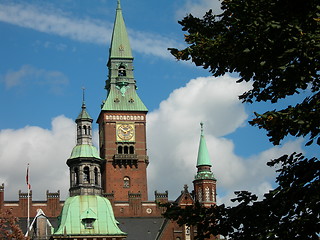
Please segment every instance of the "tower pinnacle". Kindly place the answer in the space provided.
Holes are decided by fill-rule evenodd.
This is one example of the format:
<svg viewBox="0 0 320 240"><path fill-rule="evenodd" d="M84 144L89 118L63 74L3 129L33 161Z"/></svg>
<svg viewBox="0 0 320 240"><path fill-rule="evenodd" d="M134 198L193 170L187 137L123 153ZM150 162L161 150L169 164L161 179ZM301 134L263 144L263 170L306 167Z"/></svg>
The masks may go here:
<svg viewBox="0 0 320 240"><path fill-rule="evenodd" d="M106 82L106 88L108 92L108 95L102 106L103 111L117 110L118 111L133 111L148 112L147 108L139 97L136 91L137 87L133 72L133 57L129 39L121 9L120 0L118 0L114 25L110 48L109 60L107 65L109 70L108 80Z"/></svg>
<svg viewBox="0 0 320 240"><path fill-rule="evenodd" d="M201 121L200 126L201 124L201 132L199 148L198 153L197 163L197 167L202 166L210 166L211 168L211 163L210 158L207 147L206 142L204 135L204 131L203 126L204 125Z"/></svg>
<svg viewBox="0 0 320 240"><path fill-rule="evenodd" d="M117 58L115 59L122 58L129 59L133 59L130 43L123 16L122 13L121 5L120 4L120 0L117 1L117 6L115 19L112 37L110 48L110 59Z"/></svg>
<svg viewBox="0 0 320 240"><path fill-rule="evenodd" d="M194 184L195 194L196 200L200 202L203 206L210 206L216 202L216 180L211 170L211 163L206 143L204 135L203 123L201 121L201 132L199 148L198 152L197 165L197 174L196 174L193 182Z"/></svg>
<svg viewBox="0 0 320 240"><path fill-rule="evenodd" d="M82 87L83 93L82 99L83 97L82 101L84 104L85 100L85 87Z"/></svg>

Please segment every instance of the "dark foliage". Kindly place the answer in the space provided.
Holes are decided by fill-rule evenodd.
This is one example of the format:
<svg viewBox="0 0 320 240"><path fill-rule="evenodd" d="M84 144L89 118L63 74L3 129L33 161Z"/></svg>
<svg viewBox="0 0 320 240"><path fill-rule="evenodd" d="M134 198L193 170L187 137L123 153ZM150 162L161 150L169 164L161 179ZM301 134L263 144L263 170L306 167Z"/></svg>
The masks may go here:
<svg viewBox="0 0 320 240"><path fill-rule="evenodd" d="M241 101L249 103L263 101L275 104L281 99L293 95L303 93L308 96L295 104L280 110L273 109L262 114L255 113L257 118L251 120L250 124L266 130L270 141L277 146L286 136L303 137L308 139L306 145L320 145L320 11L320 1L314 0L223 0L222 5L223 14L213 15L210 9L202 19L189 15L179 22L187 33L184 38L189 47L181 50L170 48L171 53L179 60L190 60L197 65L209 70L215 76L220 76L228 72L237 72L240 77L237 83L252 81L252 88L238 97ZM233 207L226 207L222 205L204 209L200 204L182 209L171 204L167 205L166 217L178 221L178 223L197 226L198 232L198 239L204 239L210 235L218 236L219 234L235 240L254 239L319 239L320 225L319 221L320 205L320 164L317 158L308 159L297 153L292 153L266 163L271 167L277 165L278 169L277 188L264 195L263 199L258 201L255 195L246 191L237 192L234 201L238 204Z"/></svg>
<svg viewBox="0 0 320 240"><path fill-rule="evenodd" d="M28 240L29 238L24 236L24 235L21 229L17 223L18 222L18 218L14 216L13 215L11 211L9 210L1 211L0 209L0 239L9 239L24 240Z"/></svg>

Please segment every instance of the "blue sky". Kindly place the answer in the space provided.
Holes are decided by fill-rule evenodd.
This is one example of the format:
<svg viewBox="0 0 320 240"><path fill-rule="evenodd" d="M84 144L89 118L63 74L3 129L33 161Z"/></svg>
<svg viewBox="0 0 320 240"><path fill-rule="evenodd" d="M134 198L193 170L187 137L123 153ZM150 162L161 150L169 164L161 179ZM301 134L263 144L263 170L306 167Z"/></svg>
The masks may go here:
<svg viewBox="0 0 320 240"><path fill-rule="evenodd" d="M38 1L0 0L0 100L1 104L0 133L0 183L5 183L6 191L5 200L17 199L18 190L26 191L25 180L26 165L30 162L30 179L33 191L33 198L37 200L45 199L45 191L60 191L63 198L67 196L69 186L68 169L65 163L75 143L75 131L74 120L80 111L82 98L82 87L86 88L85 99L89 113L95 121L99 113L102 100L107 96L104 86L107 75L106 65L116 5L116 0L76 0ZM215 175L218 180L218 201L227 203L235 190L249 189L261 195L273 186L274 178L274 171L264 165L267 160L290 152L303 150L303 139L285 140L281 146L273 147L269 142L263 131L248 126L247 122L253 115L253 111L264 111L270 105L266 104L243 105L236 99L242 92L250 88L250 84L235 84L236 76L227 75L219 78L214 78L206 71L184 62L177 62L167 51L167 47L183 47L183 33L177 21L190 12L201 17L207 9L213 8L214 12L219 12L219 2L208 0L193 1L189 0L135 1L121 0L122 8L134 55L135 78L137 82L139 95L149 110L147 131L150 162L148 169L150 199L153 199L154 190L162 191L169 190L169 198L175 200L185 183L191 187L193 178L196 171L195 167L200 134L200 120L205 123L205 133Z"/></svg>

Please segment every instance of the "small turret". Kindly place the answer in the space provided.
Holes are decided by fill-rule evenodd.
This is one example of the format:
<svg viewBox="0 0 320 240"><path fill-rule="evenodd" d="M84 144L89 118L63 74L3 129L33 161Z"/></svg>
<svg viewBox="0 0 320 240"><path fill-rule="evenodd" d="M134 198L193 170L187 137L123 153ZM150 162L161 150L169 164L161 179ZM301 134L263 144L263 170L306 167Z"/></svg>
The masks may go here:
<svg viewBox="0 0 320 240"><path fill-rule="evenodd" d="M203 123L200 123L201 127L201 132L199 148L198 152L197 165L196 164L197 169L197 173L193 182L194 184L195 195L196 201L198 201L205 206L209 206L216 203L216 180L213 173L212 174L211 167L212 167L210 158L206 143L205 137L204 136Z"/></svg>
<svg viewBox="0 0 320 240"><path fill-rule="evenodd" d="M69 191L71 196L82 195L101 195L102 191L101 184L101 165L103 160L99 156L98 150L92 145L92 122L93 120L87 112L83 93L83 98L82 109L80 113L75 121L77 125L77 145L73 149L69 159L67 160L67 164L70 169L70 187Z"/></svg>
<svg viewBox="0 0 320 240"><path fill-rule="evenodd" d="M69 191L70 195L65 202L60 215L58 226L55 230L51 238L52 240L67 239L114 239L121 240L126 238L127 234L121 231L117 224L110 201L106 198L102 197L101 178L101 166L103 161L99 156L97 149L92 144L92 119L86 110L83 91L83 98L82 109L79 115L75 121L77 125L77 144L73 149L71 155L67 161L70 171L70 187Z"/></svg>

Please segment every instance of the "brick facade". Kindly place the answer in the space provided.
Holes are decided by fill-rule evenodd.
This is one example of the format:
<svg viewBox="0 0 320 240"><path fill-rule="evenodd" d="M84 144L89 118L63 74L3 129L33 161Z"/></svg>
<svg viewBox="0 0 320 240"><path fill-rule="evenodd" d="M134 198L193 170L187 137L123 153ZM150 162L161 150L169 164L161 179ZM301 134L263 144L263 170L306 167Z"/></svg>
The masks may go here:
<svg viewBox="0 0 320 240"><path fill-rule="evenodd" d="M136 112L101 112L101 113L97 121L99 125L100 145L100 157L106 160L104 165L102 168L102 180L103 192L113 196L113 201L131 201L129 197L132 194L138 194L141 201L148 201L147 184L147 174L146 170L149 162L147 154L146 135L146 113ZM117 125L122 124L123 123L128 123L134 125L134 140L130 141L117 141ZM130 149L126 152L120 152L119 149L126 149L124 148ZM129 184L125 185L125 178L128 178Z"/></svg>
<svg viewBox="0 0 320 240"><path fill-rule="evenodd" d="M62 209L64 202L60 200L60 191L51 193L48 190L46 193L47 198L46 201L32 201L32 192L31 190L29 195L30 213L30 218L34 218L37 214L37 210L40 209L49 217L57 217L60 213ZM23 192L19 191L18 195L19 199L18 201L4 201L5 187L3 183L0 189L0 210L11 210L14 216L21 218L26 218L28 215L28 194Z"/></svg>

